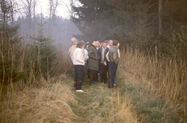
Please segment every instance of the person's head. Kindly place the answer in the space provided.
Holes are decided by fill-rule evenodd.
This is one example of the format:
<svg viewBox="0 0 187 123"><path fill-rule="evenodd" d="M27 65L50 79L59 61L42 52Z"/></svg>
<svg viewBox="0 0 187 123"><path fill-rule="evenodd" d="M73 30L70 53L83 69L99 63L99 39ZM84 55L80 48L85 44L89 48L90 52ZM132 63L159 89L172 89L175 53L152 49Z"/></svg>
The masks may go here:
<svg viewBox="0 0 187 123"><path fill-rule="evenodd" d="M108 44L110 45L108 46L113 46L113 40L109 40Z"/></svg>
<svg viewBox="0 0 187 123"><path fill-rule="evenodd" d="M71 40L72 44L73 45L77 45L77 40L74 36Z"/></svg>
<svg viewBox="0 0 187 123"><path fill-rule="evenodd" d="M98 41L94 41L96 40L92 41L92 45L96 47L98 47Z"/></svg>
<svg viewBox="0 0 187 123"><path fill-rule="evenodd" d="M100 45L101 45L99 41L96 41L96 47L100 47Z"/></svg>
<svg viewBox="0 0 187 123"><path fill-rule="evenodd" d="M120 45L119 41L115 40L113 42L113 46L117 47L118 49Z"/></svg>
<svg viewBox="0 0 187 123"><path fill-rule="evenodd" d="M90 43L94 46L97 44L95 42L97 41L93 41Z"/></svg>
<svg viewBox="0 0 187 123"><path fill-rule="evenodd" d="M85 47L86 48L88 48L90 44L90 42L86 42Z"/></svg>
<svg viewBox="0 0 187 123"><path fill-rule="evenodd" d="M102 43L102 47L105 48L107 47L107 41L105 41Z"/></svg>
<svg viewBox="0 0 187 123"><path fill-rule="evenodd" d="M79 41L81 42L78 42L76 47L79 48L83 49L85 45L85 42L83 41Z"/></svg>

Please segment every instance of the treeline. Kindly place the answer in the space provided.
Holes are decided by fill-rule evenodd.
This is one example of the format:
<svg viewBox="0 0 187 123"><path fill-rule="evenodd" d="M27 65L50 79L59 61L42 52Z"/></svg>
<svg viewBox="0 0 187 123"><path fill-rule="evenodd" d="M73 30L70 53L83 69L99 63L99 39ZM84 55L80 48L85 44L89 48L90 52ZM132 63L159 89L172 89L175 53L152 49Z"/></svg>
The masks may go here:
<svg viewBox="0 0 187 123"><path fill-rule="evenodd" d="M29 84L32 85L32 83L40 79L47 79L59 73L66 72L66 68L68 67L68 61L64 60L63 41L64 40L72 36L72 32L71 28L76 30L70 21L66 20L66 21L61 18L57 17L54 14L53 18L45 18L41 15L42 16L30 16L20 17L18 20L14 19L16 11L14 11L14 6L12 6L11 0L1 0L0 3L0 91L1 95L0 96L4 96L11 84L12 89L15 84L19 85L20 87L24 87L25 84ZM61 30L62 25L60 24L66 24ZM66 29L68 31L62 31ZM50 33L52 35L47 35Z"/></svg>
<svg viewBox="0 0 187 123"><path fill-rule="evenodd" d="M84 35L78 35L79 39L90 40L97 40L116 39L120 41L125 46L129 45L135 48L137 48L145 52L153 53L157 52L164 56L181 58L185 60L187 59L187 53L185 49L187 49L187 27L186 29L187 21L186 9L187 1L185 0L125 0L79 0L81 4L78 7L77 4L72 5L73 11L72 18L75 24L79 27L80 31L82 31Z"/></svg>

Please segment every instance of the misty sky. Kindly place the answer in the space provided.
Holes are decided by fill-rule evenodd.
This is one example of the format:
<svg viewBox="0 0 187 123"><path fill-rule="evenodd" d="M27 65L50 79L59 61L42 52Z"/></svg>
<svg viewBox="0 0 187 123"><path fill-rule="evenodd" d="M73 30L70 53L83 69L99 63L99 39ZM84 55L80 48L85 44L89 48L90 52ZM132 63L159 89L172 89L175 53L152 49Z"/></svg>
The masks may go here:
<svg viewBox="0 0 187 123"><path fill-rule="evenodd" d="M58 6L56 15L59 16L63 17L64 18L68 18L66 19L70 18L70 6L71 0L59 0L59 6ZM42 10L42 14L43 12L44 16L48 16L49 14L49 0L36 0L37 4L36 10L37 14L41 13ZM26 1L24 0L17 0L19 8L21 6L23 6L23 1Z"/></svg>

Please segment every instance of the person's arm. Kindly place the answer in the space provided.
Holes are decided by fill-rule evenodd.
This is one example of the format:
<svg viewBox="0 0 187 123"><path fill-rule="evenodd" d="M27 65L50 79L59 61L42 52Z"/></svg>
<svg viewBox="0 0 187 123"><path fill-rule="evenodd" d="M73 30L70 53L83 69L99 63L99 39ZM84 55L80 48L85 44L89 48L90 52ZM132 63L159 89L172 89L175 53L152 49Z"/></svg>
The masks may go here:
<svg viewBox="0 0 187 123"><path fill-rule="evenodd" d="M120 59L120 49L118 47L118 56Z"/></svg>
<svg viewBox="0 0 187 123"><path fill-rule="evenodd" d="M107 62L106 54L107 54L109 50L108 47L105 51L104 56L104 62Z"/></svg>
<svg viewBox="0 0 187 123"><path fill-rule="evenodd" d="M109 63L110 62L109 57L109 50L106 55L106 59Z"/></svg>

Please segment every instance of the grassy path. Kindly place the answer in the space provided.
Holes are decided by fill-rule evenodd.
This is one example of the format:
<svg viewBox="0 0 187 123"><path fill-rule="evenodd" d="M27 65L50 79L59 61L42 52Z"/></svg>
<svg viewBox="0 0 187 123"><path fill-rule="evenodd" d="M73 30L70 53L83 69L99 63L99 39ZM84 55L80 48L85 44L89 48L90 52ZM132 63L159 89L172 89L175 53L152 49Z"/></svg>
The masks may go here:
<svg viewBox="0 0 187 123"><path fill-rule="evenodd" d="M102 123L111 122L109 123L115 122L124 123L126 120L126 123L136 123L136 117L135 113L131 111L131 105L129 101L123 100L122 101L122 97L120 97L118 89L108 89L107 84L101 83L97 83L91 86L86 83L83 86L83 88L85 92L84 94L76 93L75 92L78 102L78 104L76 105L72 105L73 110L76 115L80 117L76 120L74 121L77 123Z"/></svg>
<svg viewBox="0 0 187 123"><path fill-rule="evenodd" d="M78 123L141 123L139 122L146 123L183 123L183 120L176 114L174 109L166 103L164 99L158 97L144 88L143 84L134 78L133 74L129 73L123 69L121 69L118 78L118 87L113 89L108 89L106 84L101 83L97 83L91 86L86 82L83 85L83 90L86 92L82 94L78 93L75 93L77 102L79 103L71 105L74 113L79 117L73 122Z"/></svg>

